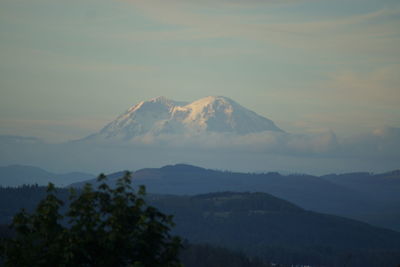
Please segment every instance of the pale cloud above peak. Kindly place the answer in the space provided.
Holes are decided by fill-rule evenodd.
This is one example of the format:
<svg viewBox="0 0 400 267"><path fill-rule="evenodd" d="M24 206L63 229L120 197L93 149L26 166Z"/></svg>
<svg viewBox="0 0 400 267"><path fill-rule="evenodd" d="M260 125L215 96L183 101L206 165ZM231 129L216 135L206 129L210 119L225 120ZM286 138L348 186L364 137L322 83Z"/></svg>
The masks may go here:
<svg viewBox="0 0 400 267"><path fill-rule="evenodd" d="M342 71L332 74L331 80L323 84L324 87L328 89L322 93L329 96L338 99L342 102L356 103L360 105L364 105L375 106L383 108L388 108L397 109L400 102L400 65L391 65L368 72Z"/></svg>
<svg viewBox="0 0 400 267"><path fill-rule="evenodd" d="M178 28L165 31L143 33L135 38L149 41L174 40L198 40L222 38L229 39L259 42L259 45L273 45L288 49L318 53L323 53L328 56L329 50L333 49L344 54L377 53L381 51L387 51L383 56L389 59L400 43L400 35L399 30L400 24L397 18L400 13L400 7L390 8L385 7L375 10L367 10L363 13L351 14L343 16L329 16L325 18L320 16L291 14L283 13L281 8L276 14L273 8L264 12L250 13L245 9L233 12L228 12L221 6L225 1L208 2L174 1L166 3L162 1L128 1L149 18L157 22L178 26ZM242 4L256 8L258 4L276 3L276 1L251 1L245 4L241 1L232 2ZM199 6L209 7L203 12L199 12ZM287 1L293 4L295 1ZM302 4L296 1L297 5Z"/></svg>

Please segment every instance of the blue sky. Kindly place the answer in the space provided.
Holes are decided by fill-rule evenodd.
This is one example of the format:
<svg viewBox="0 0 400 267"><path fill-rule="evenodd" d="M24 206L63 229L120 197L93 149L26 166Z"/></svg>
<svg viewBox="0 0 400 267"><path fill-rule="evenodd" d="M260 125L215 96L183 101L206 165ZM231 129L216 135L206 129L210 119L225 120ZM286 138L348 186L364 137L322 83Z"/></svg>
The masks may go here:
<svg viewBox="0 0 400 267"><path fill-rule="evenodd" d="M381 126L400 127L400 1L342 0L329 1L317 0L269 0L166 1L56 0L0 0L0 134L36 136L53 141L80 138L95 131L137 102L162 95L172 99L190 101L209 95L224 95L271 119L288 132L305 133L331 130L343 136L370 132Z"/></svg>

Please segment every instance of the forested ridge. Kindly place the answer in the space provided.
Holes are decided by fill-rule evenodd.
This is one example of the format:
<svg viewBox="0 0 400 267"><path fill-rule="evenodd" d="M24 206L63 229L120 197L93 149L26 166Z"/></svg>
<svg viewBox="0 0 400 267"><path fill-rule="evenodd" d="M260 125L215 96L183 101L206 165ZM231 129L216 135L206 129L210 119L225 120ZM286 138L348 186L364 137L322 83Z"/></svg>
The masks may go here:
<svg viewBox="0 0 400 267"><path fill-rule="evenodd" d="M146 202L158 208L167 214L173 214L176 225L173 229L173 234L177 234L192 244L209 244L212 248L202 247L195 247L185 252L197 255L213 249L215 246L230 249L226 251L241 251L247 260L257 257L265 263L274 262L284 265L297 264L307 264L317 266L380 266L394 266L400 262L400 233L385 229L374 227L364 223L335 216L307 211L289 202L264 193L246 193L222 192L191 196L155 195L146 195ZM32 212L35 206L45 195L45 188L38 186L24 186L17 188L0 188L0 212L2 224L9 223L10 217L23 207ZM57 194L62 200L67 200L68 189L57 189ZM225 253L217 249L215 257ZM233 252L232 257L238 256Z"/></svg>

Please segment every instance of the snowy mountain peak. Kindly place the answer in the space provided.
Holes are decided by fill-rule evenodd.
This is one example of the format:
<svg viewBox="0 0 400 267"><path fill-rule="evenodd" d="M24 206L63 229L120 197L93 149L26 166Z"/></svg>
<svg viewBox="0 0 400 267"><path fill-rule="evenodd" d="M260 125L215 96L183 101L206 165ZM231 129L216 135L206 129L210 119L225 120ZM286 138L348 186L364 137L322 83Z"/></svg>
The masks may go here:
<svg viewBox="0 0 400 267"><path fill-rule="evenodd" d="M135 105L128 109L128 112L133 112L144 108L145 109L155 107L163 107L168 109L172 109L173 107L178 106L186 105L187 103L188 102L177 101L171 100L163 96L158 96L160 97L153 98L147 101L143 101Z"/></svg>
<svg viewBox="0 0 400 267"><path fill-rule="evenodd" d="M170 107L172 107L176 105L177 103L174 101L167 98L163 96L158 96L160 97L153 98L146 102L161 104L159 105L164 105Z"/></svg>
<svg viewBox="0 0 400 267"><path fill-rule="evenodd" d="M174 101L163 97L154 98L147 101L143 101L129 108L127 112L123 114L107 125L99 132L88 137L88 139L103 140L129 140L137 136L168 134L194 135L209 132L236 134L240 135L265 131L276 131L283 132L272 121L255 113L243 107L234 101L226 97L220 96L209 96L190 103Z"/></svg>
<svg viewBox="0 0 400 267"><path fill-rule="evenodd" d="M145 105L146 106L152 105L156 105L170 107L175 106L175 101L170 100L163 96L158 96L160 97L153 98L147 101L142 101L128 109L128 112L137 110L141 108Z"/></svg>
<svg viewBox="0 0 400 267"><path fill-rule="evenodd" d="M207 105L215 103L221 103L225 104L234 103L234 101L226 97L222 96L208 96L203 98L202 98L193 102L192 103L192 104L197 103L200 105Z"/></svg>
<svg viewBox="0 0 400 267"><path fill-rule="evenodd" d="M218 112L222 112L228 115L228 114L232 114L234 107L237 108L242 108L241 106L232 100L228 98L220 96L210 96L198 100L191 103L185 107L191 109L193 113L207 112L212 113Z"/></svg>

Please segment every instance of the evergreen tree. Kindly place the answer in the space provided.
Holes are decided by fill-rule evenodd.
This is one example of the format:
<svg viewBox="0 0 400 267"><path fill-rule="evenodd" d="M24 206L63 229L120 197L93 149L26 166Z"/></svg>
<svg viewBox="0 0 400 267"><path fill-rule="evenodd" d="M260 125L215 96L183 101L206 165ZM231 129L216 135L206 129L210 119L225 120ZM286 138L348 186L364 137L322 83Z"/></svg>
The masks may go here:
<svg viewBox="0 0 400 267"><path fill-rule="evenodd" d="M131 186L131 175L128 171L123 178L119 179L115 189L110 188L104 181L107 177L100 175L98 179L100 184L96 190L92 189L91 185L87 184L81 192L71 190L69 200L69 209L62 215L60 209L64 203L56 197L54 185L49 184L46 198L40 202L33 214L28 214L23 210L14 217L12 227L15 232L15 236L4 241L1 248L5 266L100 266L171 267L180 266L178 255L181 245L180 238L168 234L173 225L172 216L168 216L162 213L155 208L146 204L143 198L145 194L145 188L141 187L135 192Z"/></svg>

